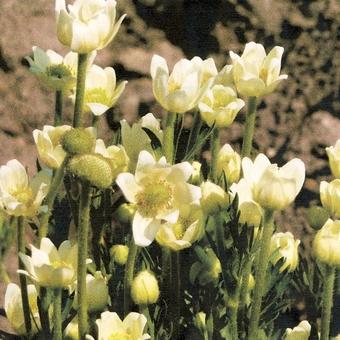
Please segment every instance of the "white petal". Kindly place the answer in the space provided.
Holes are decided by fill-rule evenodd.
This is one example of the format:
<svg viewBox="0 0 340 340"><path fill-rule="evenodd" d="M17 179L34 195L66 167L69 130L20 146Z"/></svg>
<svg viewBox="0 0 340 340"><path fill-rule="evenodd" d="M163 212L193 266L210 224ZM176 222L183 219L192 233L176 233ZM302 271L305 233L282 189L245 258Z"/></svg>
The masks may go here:
<svg viewBox="0 0 340 340"><path fill-rule="evenodd" d="M119 174L116 180L117 185L119 186L123 193L125 197L129 202L134 203L136 202L136 198L135 198L137 194L141 189L136 182L135 177L130 173L122 173L120 174Z"/></svg>
<svg viewBox="0 0 340 340"><path fill-rule="evenodd" d="M153 241L159 229L160 225L160 221L153 218L144 217L137 211L134 216L133 223L132 227L134 240L136 245L143 247L149 246Z"/></svg>

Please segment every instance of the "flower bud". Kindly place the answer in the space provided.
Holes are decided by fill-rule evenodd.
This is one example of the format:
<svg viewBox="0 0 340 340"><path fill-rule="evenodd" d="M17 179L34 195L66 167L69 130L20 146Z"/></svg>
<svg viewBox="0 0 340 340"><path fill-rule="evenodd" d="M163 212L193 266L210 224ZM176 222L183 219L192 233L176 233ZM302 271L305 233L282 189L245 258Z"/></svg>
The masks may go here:
<svg viewBox="0 0 340 340"><path fill-rule="evenodd" d="M83 180L87 181L94 186L102 189L110 187L112 185L113 179L111 167L108 161L102 156L98 154L85 154L72 157L68 164L68 170Z"/></svg>
<svg viewBox="0 0 340 340"><path fill-rule="evenodd" d="M307 211L307 218L308 222L313 229L318 230L324 225L327 220L328 220L329 216L328 212L322 207L318 206L312 206L314 207L310 207Z"/></svg>
<svg viewBox="0 0 340 340"><path fill-rule="evenodd" d="M218 213L222 209L228 206L229 202L229 197L227 193L219 186L209 181L208 181L201 184L202 195L201 200L201 205L204 212L208 215L212 215Z"/></svg>
<svg viewBox="0 0 340 340"><path fill-rule="evenodd" d="M323 207L329 212L332 217L336 218L340 218L340 179L336 179L329 183L325 181L322 181L320 185L320 196Z"/></svg>
<svg viewBox="0 0 340 340"><path fill-rule="evenodd" d="M117 218L119 222L126 224L131 223L133 219L134 215L136 211L136 206L132 204L126 203L124 203L120 205L115 212L115 217Z"/></svg>
<svg viewBox="0 0 340 340"><path fill-rule="evenodd" d="M108 289L106 281L101 272L97 271L94 275L88 274L86 276L87 303L89 312L95 312L103 310L106 306L108 302L109 295L108 294ZM73 308L78 309L77 297L77 293L74 299Z"/></svg>
<svg viewBox="0 0 340 340"><path fill-rule="evenodd" d="M224 173L228 183L230 185L239 181L240 177L241 169L241 158L239 154L233 150L229 144L225 144L219 151L217 157L217 173L219 177Z"/></svg>
<svg viewBox="0 0 340 340"><path fill-rule="evenodd" d="M305 321L300 322L298 326L294 327L293 329L289 328L286 329L284 340L308 340L310 335L311 330L311 326L308 321L304 320Z"/></svg>
<svg viewBox="0 0 340 340"><path fill-rule="evenodd" d="M280 273L287 269L289 273L290 272L294 271L298 264L298 247L300 243L300 240L294 240L293 234L289 232L284 233L276 233L272 236L271 241L271 247L270 252L272 255L272 262L274 265L282 258L284 258L284 262L280 269Z"/></svg>
<svg viewBox="0 0 340 340"><path fill-rule="evenodd" d="M199 185L201 182L201 163L197 161L193 161L192 164L193 169L194 169L192 174L191 177L190 182L195 185Z"/></svg>
<svg viewBox="0 0 340 340"><path fill-rule="evenodd" d="M196 326L200 331L203 335L206 331L206 313L202 312L200 312L195 315L195 317L194 322Z"/></svg>
<svg viewBox="0 0 340 340"><path fill-rule="evenodd" d="M61 141L63 149L68 153L73 155L78 154L82 154L91 153L94 149L96 140L92 128L75 128L66 132L63 136Z"/></svg>
<svg viewBox="0 0 340 340"><path fill-rule="evenodd" d="M122 266L126 264L128 256L129 250L129 248L125 245L118 244L113 246L112 246L110 250L110 253L114 260L117 264Z"/></svg>
<svg viewBox="0 0 340 340"><path fill-rule="evenodd" d="M321 262L327 264L331 266L340 266L340 220L336 220L328 219L324 225L317 233L314 240L313 245L313 252L316 258Z"/></svg>
<svg viewBox="0 0 340 340"><path fill-rule="evenodd" d="M137 274L132 283L131 290L131 295L133 300L135 304L140 305L146 305L156 303L159 297L160 292L159 291L158 281L157 280L153 273L147 270L143 270Z"/></svg>
<svg viewBox="0 0 340 340"><path fill-rule="evenodd" d="M79 340L78 323L78 319L76 315L75 319L74 317L71 322L69 322L64 331L64 339L67 340Z"/></svg>
<svg viewBox="0 0 340 340"><path fill-rule="evenodd" d="M336 142L335 146L331 146L326 148L326 151L329 159L329 163L333 176L340 179L340 139Z"/></svg>

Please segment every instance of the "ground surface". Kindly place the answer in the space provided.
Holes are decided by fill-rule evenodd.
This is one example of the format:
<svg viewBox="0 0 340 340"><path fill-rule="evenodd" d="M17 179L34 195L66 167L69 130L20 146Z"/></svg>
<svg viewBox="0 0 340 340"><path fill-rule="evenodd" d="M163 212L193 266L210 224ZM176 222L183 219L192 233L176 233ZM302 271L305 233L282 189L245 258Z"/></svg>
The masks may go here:
<svg viewBox="0 0 340 340"><path fill-rule="evenodd" d="M307 181L295 207L284 217L278 217L283 229L290 227L295 235L308 244L310 230L305 221L303 211L310 200L318 201L318 188L320 180L329 176L325 147L335 143L340 136L339 102L340 62L339 34L340 6L336 0L302 1L249 0L245 1L210 0L126 0L118 1L120 12L128 15L115 41L108 49L99 52L97 62L102 66L114 66L119 80L129 80L128 85L115 112L116 118L125 117L130 121L150 111L161 118L162 110L154 101L149 76L149 66L152 55L156 53L162 55L172 66L180 57L213 56L219 68L230 62L228 51L241 52L245 43L252 40L264 44L267 50L278 44L284 47L283 72L289 75L289 80L284 83L277 92L267 97L260 105L258 127L254 137L257 150L265 153L280 164L294 157L299 157L305 162L307 170ZM53 95L47 90L29 73L24 57L30 54L33 44L65 53L55 36L54 1L48 0L21 1L17 0L0 1L0 141L0 165L13 158L19 159L34 173L36 152L33 143L32 130L53 122ZM238 148L241 141L243 114L239 114L236 123L223 134L223 138ZM12 278L15 271L13 257L9 256L7 261ZM3 297L3 286L0 282L0 302ZM103 122L103 135L108 129L107 124Z"/></svg>

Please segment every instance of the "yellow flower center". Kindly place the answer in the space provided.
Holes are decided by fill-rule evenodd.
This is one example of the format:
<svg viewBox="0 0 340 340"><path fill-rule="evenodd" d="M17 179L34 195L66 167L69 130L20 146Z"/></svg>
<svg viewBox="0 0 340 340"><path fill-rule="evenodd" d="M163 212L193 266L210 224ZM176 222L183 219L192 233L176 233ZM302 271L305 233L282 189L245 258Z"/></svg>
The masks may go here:
<svg viewBox="0 0 340 340"><path fill-rule="evenodd" d="M99 103L103 104L107 106L111 106L110 102L110 98L109 98L105 89L103 88L91 88L93 89L88 89L85 93L85 102L88 103Z"/></svg>
<svg viewBox="0 0 340 340"><path fill-rule="evenodd" d="M11 193L19 202L27 205L33 202L34 198L34 196L33 192L31 188L28 187L24 189L16 192Z"/></svg>
<svg viewBox="0 0 340 340"><path fill-rule="evenodd" d="M152 182L145 184L144 190L137 194L136 197L137 205L138 209L143 216L150 217L154 217L161 211L170 208L172 203L173 196L172 187L167 181L163 180Z"/></svg>
<svg viewBox="0 0 340 340"><path fill-rule="evenodd" d="M110 335L108 340L133 340L132 336L125 332L116 332Z"/></svg>
<svg viewBox="0 0 340 340"><path fill-rule="evenodd" d="M185 233L188 228L188 227L194 222L189 219L185 219L180 217L177 223L173 224L172 227L174 234L177 240L179 240L183 239Z"/></svg>
<svg viewBox="0 0 340 340"><path fill-rule="evenodd" d="M259 76L264 82L265 84L267 81L268 73L268 69L266 68L261 68Z"/></svg>
<svg viewBox="0 0 340 340"><path fill-rule="evenodd" d="M51 261L50 264L53 268L58 269L56 268L66 267L73 268L69 265L71 264L69 264L64 261L58 260L54 260L56 261Z"/></svg>
<svg viewBox="0 0 340 340"><path fill-rule="evenodd" d="M70 77L75 76L75 74L70 67L64 64L55 64L47 67L46 72L47 76L61 79Z"/></svg>
<svg viewBox="0 0 340 340"><path fill-rule="evenodd" d="M169 82L168 87L168 89L169 93L174 92L181 89L181 84L174 82Z"/></svg>

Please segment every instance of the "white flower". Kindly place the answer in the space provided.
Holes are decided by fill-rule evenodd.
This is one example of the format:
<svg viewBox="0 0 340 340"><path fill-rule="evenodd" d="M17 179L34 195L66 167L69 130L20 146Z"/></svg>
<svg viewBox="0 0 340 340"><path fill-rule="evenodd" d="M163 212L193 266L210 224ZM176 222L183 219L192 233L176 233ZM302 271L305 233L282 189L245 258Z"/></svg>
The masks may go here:
<svg viewBox="0 0 340 340"><path fill-rule="evenodd" d="M53 243L47 238L42 238L40 246L40 250L31 244L31 257L22 253L19 254L25 266L26 271L20 270L18 271L26 275L35 283L43 287L52 287L56 288L60 287L67 288L75 282L77 274L77 245L71 245L71 242L67 240L63 242L57 250Z"/></svg>
<svg viewBox="0 0 340 340"><path fill-rule="evenodd" d="M116 88L116 75L114 69L111 67L107 67L104 69L96 65L92 65L87 72L84 99L84 111L88 112L92 112L95 116L99 116L106 112L110 108L114 106L117 101L124 90L126 85L127 81L122 81ZM75 100L75 92L71 97L74 102Z"/></svg>
<svg viewBox="0 0 340 340"><path fill-rule="evenodd" d="M340 220L336 220L328 219L322 227L317 233L313 242L313 252L315 256L320 262L325 263L331 266L340 266Z"/></svg>
<svg viewBox="0 0 340 340"><path fill-rule="evenodd" d="M298 326L294 327L293 329L289 328L286 329L286 332L284 340L308 340L310 335L311 330L311 326L308 321L304 320L305 321L300 322Z"/></svg>
<svg viewBox="0 0 340 340"><path fill-rule="evenodd" d="M123 15L115 24L116 16L116 1L112 0L76 0L73 5L68 5L67 11L65 0L56 0L55 6L57 26L57 35L60 42L65 45L71 48L72 51L79 53L88 53L94 50L100 50L107 46L113 39L117 33L125 15Z"/></svg>
<svg viewBox="0 0 340 340"><path fill-rule="evenodd" d="M143 129L144 127L152 131L157 137L161 144L163 139L163 132L160 126L160 121L154 117L153 113L149 113L144 116L136 123L134 123L131 127L125 119L120 121L121 127L121 131L122 143L130 160L129 169L131 172L135 171L136 166L139 154L143 149L153 154L153 150L151 145L151 141L149 137Z"/></svg>
<svg viewBox="0 0 340 340"><path fill-rule="evenodd" d="M244 51L241 57L231 51L230 56L232 60L233 67L232 69L234 81L238 91L242 95L247 97L252 96L258 97L273 92L277 86L282 80L287 79L288 75L280 75L281 64L281 60L284 49L283 47L277 46L272 49L267 56L265 50L261 44L257 44L252 42L246 44Z"/></svg>
<svg viewBox="0 0 340 340"><path fill-rule="evenodd" d="M203 218L203 214L200 206L196 205L188 206L185 205L180 208L180 213L178 221L175 223L166 223L162 224L157 234L156 239L159 244L172 250L177 251L190 247L193 243L201 238L204 231Z"/></svg>
<svg viewBox="0 0 340 340"><path fill-rule="evenodd" d="M340 179L340 140L339 138L334 146L327 147L326 150L329 160L330 167L333 174L336 178Z"/></svg>
<svg viewBox="0 0 340 340"><path fill-rule="evenodd" d="M157 233L162 222L176 223L179 215L179 208L184 204L189 204L197 202L201 196L201 192L200 188L187 183L193 171L192 166L187 162L180 163L172 166L166 163L165 157L163 157L157 162L152 155L146 151L142 151L139 156L135 174L127 173L122 173L118 175L116 182L129 202L135 204L137 209L134 217L132 226L135 243L140 246L147 246L152 243Z"/></svg>
<svg viewBox="0 0 340 340"><path fill-rule="evenodd" d="M20 335L25 335L26 332L22 302L21 290L19 286L11 282L7 287L5 295L4 307L7 317L13 329ZM37 302L37 293L36 289L34 285L30 284L31 285L27 285L27 289L29 304L31 315L31 321L33 334L37 333L40 326L40 320L38 307Z"/></svg>
<svg viewBox="0 0 340 340"><path fill-rule="evenodd" d="M76 85L77 63L77 53L69 52L64 58L52 50L45 51L38 47L34 46L33 49L33 59L27 56L26 58L30 65L30 71L34 74L48 87L59 91L72 89Z"/></svg>
<svg viewBox="0 0 340 340"><path fill-rule="evenodd" d="M101 314L101 318L96 320L96 322L98 329L98 340L141 340L150 339L149 335L143 332L147 321L146 317L142 314L132 312L127 315L123 321L119 318L118 314L106 311Z"/></svg>
<svg viewBox="0 0 340 340"><path fill-rule="evenodd" d="M217 158L217 164L216 168L218 176L220 177L224 171L224 173L227 181L229 185L238 181L240 177L241 167L241 158L239 154L235 151L232 148L229 144L224 144L221 148L218 153Z"/></svg>
<svg viewBox="0 0 340 340"><path fill-rule="evenodd" d="M150 71L152 79L153 91L156 100L167 110L174 113L183 113L194 108L210 84L209 80L205 82L202 79L202 72L206 71L205 64L197 61L195 58L191 60L183 59L176 63L171 74L169 75L168 67L165 59L155 54L152 59ZM203 69L199 67L200 63Z"/></svg>
<svg viewBox="0 0 340 340"><path fill-rule="evenodd" d="M325 209L335 218L339 219L340 217L340 179L336 179L329 183L325 181L322 181L320 185L320 195L322 204Z"/></svg>
<svg viewBox="0 0 340 340"><path fill-rule="evenodd" d="M271 242L271 248L270 253L273 254L275 253L274 257L272 261L274 265L282 258L284 258L284 262L280 269L280 273L287 269L289 273L290 272L294 271L298 264L298 247L300 243L300 240L295 240L293 234L289 232L284 233L276 233L272 235Z"/></svg>
<svg viewBox="0 0 340 340"><path fill-rule="evenodd" d="M42 207L41 206L43 200L48 192L51 179L51 173L47 170L43 170L36 174L34 178L29 181L28 176L24 167L20 162L14 159L8 162L7 164L0 167L0 205L9 215L18 216L26 216L31 217L37 215Z"/></svg>
<svg viewBox="0 0 340 340"><path fill-rule="evenodd" d="M246 224L249 226L253 226L257 229L260 225L263 217L264 211L258 203L254 201L252 193L251 188L245 179L241 179L238 183L234 183L230 188L231 198L234 199L237 193L238 197L238 209L240 213L239 222L242 224Z"/></svg>
<svg viewBox="0 0 340 340"><path fill-rule="evenodd" d="M245 157L242 161L242 166L244 177L250 186L252 191L253 199L263 208L273 210L282 210L292 203L301 189L305 178L305 167L303 162L299 159L293 159L280 168L275 164L271 164L268 158L263 154L259 154L253 163L249 158Z"/></svg>
<svg viewBox="0 0 340 340"><path fill-rule="evenodd" d="M103 156L108 160L111 166L113 179L114 178L115 180L119 173L124 172L128 170L129 159L123 146L110 145L107 149L104 142L102 139L96 139L95 153L101 154Z"/></svg>
<svg viewBox="0 0 340 340"><path fill-rule="evenodd" d="M33 132L33 136L37 149L39 156L40 161L46 166L52 169L56 169L60 167L65 158L66 154L61 145L61 140L65 132L71 129L71 126L65 125L56 127L45 125L42 130L35 129Z"/></svg>
<svg viewBox="0 0 340 340"><path fill-rule="evenodd" d="M226 87L222 85L214 85L211 89L207 90L207 91L199 103L198 106L202 118L210 127L214 124L219 128L226 127L232 124L237 114L242 108L245 104L242 99L237 98L237 94L234 89L230 87Z"/></svg>

